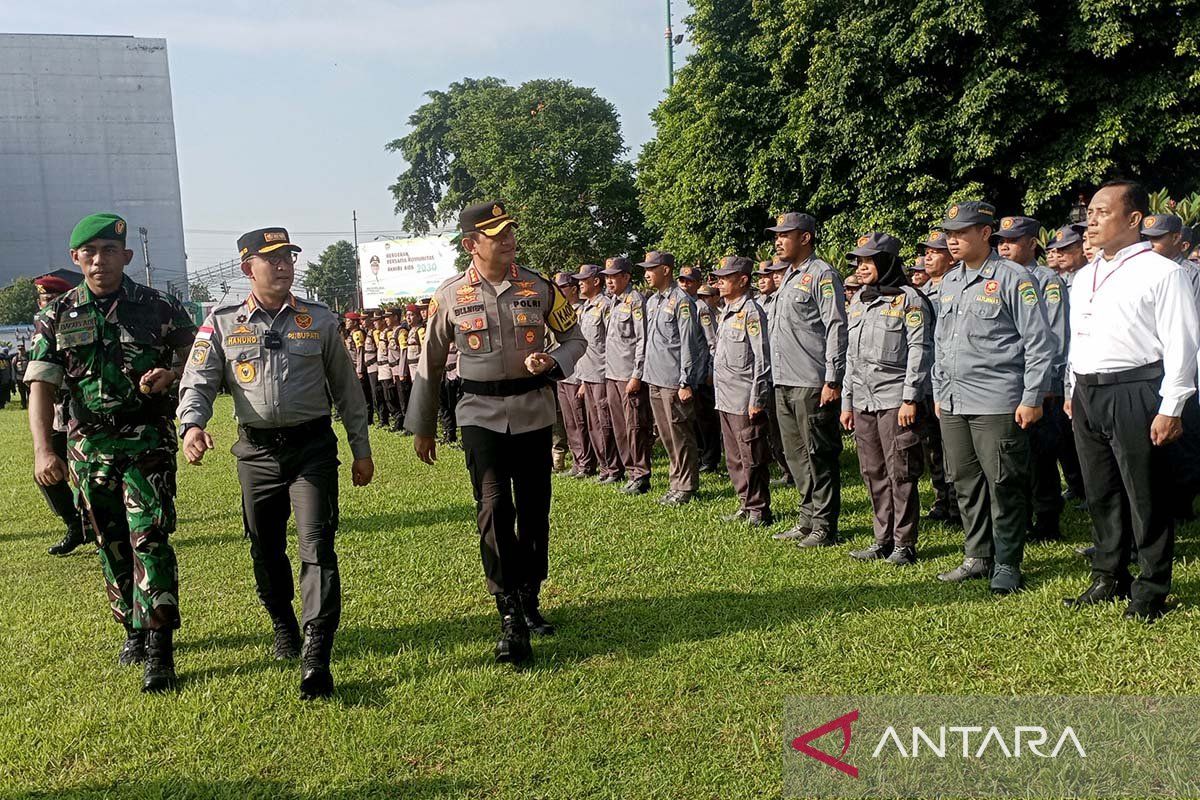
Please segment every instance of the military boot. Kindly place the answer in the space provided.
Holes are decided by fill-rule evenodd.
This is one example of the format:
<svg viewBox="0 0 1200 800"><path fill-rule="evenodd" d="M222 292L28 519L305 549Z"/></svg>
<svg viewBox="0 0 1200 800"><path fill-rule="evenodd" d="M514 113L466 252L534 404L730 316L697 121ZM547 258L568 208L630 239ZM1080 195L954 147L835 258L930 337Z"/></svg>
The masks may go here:
<svg viewBox="0 0 1200 800"><path fill-rule="evenodd" d="M66 556L85 543L85 537L81 528L77 526L69 526L62 540L49 548L47 549L48 554L56 556Z"/></svg>
<svg viewBox="0 0 1200 800"><path fill-rule="evenodd" d="M518 593L526 625L531 633L542 636L549 636L555 633L555 627L540 614L540 584L533 584L522 587Z"/></svg>
<svg viewBox="0 0 1200 800"><path fill-rule="evenodd" d="M301 699L309 700L331 696L335 687L330 668L331 655L334 638L333 632L329 631L314 623L309 623L305 628L305 636L301 655L302 669L302 678L300 686Z"/></svg>
<svg viewBox="0 0 1200 800"><path fill-rule="evenodd" d="M126 638L119 652L118 662L122 667L144 663L146 657L145 648L145 631L135 629L129 625L125 625Z"/></svg>
<svg viewBox="0 0 1200 800"><path fill-rule="evenodd" d="M273 655L276 660L288 660L298 658L301 650L301 636L298 623L293 610L289 607L285 612L278 614L272 614L272 620L274 632L273 649Z"/></svg>
<svg viewBox="0 0 1200 800"><path fill-rule="evenodd" d="M516 593L502 593L496 595L496 603L501 619L502 634L495 647L495 660L499 663L521 664L531 658L532 654L529 637L529 630L521 608L520 599Z"/></svg>
<svg viewBox="0 0 1200 800"><path fill-rule="evenodd" d="M146 637L146 652L142 692L158 693L176 689L177 683L173 654L173 630L150 630Z"/></svg>

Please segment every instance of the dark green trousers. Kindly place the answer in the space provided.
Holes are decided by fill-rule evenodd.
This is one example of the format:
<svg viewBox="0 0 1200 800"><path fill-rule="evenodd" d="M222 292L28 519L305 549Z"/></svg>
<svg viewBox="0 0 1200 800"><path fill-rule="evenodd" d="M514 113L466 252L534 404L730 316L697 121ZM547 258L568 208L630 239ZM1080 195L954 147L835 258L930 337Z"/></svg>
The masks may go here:
<svg viewBox="0 0 1200 800"><path fill-rule="evenodd" d="M1023 557L1030 492L1031 460L1028 434L1017 425L1012 414L984 415L963 415L943 413L941 424L946 470L953 481L965 532L965 557L994 559L998 563L1019 566Z"/></svg>
<svg viewBox="0 0 1200 800"><path fill-rule="evenodd" d="M836 401L823 406L818 406L821 390L817 388L777 386L775 390L776 411L784 452L800 498L798 525L837 534L840 509L840 456L843 445L839 422L840 402Z"/></svg>

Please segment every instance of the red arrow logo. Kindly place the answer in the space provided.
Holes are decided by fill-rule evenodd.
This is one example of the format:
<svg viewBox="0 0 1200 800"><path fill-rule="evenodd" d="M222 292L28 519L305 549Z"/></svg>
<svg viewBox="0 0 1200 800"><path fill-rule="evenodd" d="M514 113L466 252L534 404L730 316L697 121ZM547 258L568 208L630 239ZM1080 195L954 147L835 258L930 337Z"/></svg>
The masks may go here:
<svg viewBox="0 0 1200 800"><path fill-rule="evenodd" d="M850 726L859 718L859 710L855 710L809 731L794 739L791 744L794 749L854 778L858 778L858 768L839 759L846 755L851 742L852 731ZM837 729L843 732L843 745L839 757L834 757L808 744Z"/></svg>

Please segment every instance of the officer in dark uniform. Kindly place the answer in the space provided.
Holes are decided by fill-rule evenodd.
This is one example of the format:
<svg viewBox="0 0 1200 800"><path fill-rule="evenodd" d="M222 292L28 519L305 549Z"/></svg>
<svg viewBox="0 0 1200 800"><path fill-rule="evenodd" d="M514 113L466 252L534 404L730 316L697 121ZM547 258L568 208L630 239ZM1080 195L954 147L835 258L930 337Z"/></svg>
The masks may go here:
<svg viewBox="0 0 1200 800"><path fill-rule="evenodd" d="M948 478L945 471L945 463L940 424L934 408L931 376L918 417L917 427L935 495L935 501L926 516L927 520L946 522L954 526L961 526L957 499L952 482ZM918 244L918 250L923 256L923 266L928 279L921 290L930 303L931 311L927 316L926 323L931 330L935 329L937 312L940 306L940 287L943 279L954 263L947 246L944 231L930 231L925 241Z"/></svg>
<svg viewBox="0 0 1200 800"><path fill-rule="evenodd" d="M695 427L701 472L714 473L722 471L722 434L721 423L715 405L715 391L713 383L712 355L715 351L717 331L717 317L699 295L699 290L704 280L703 272L696 266L685 266L680 268L677 282L680 288L697 302L697 318L709 352L709 370L706 380L697 386L695 394Z"/></svg>
<svg viewBox="0 0 1200 800"><path fill-rule="evenodd" d="M23 344L19 344L16 353L12 359L12 369L18 392L22 409L27 409L28 403L28 386L23 380L25 370L29 362L27 351Z"/></svg>
<svg viewBox="0 0 1200 800"><path fill-rule="evenodd" d="M1023 558L1030 486L1028 428L1043 415L1043 399L1049 388L1056 348L1032 277L1026 268L1000 257L989 243L997 225L994 206L980 201L951 205L940 228L946 232L950 253L959 261L941 282L933 382L949 473L954 481L966 535L964 563L938 578L949 583L991 576L991 590L999 595L1018 591L1023 584L1020 566Z"/></svg>
<svg viewBox="0 0 1200 800"><path fill-rule="evenodd" d="M415 436L416 455L427 464L436 461L435 424L440 380L450 342L457 343L463 395L458 408L462 442L476 502L481 554L489 592L495 595L503 633L495 648L496 661L518 663L531 658L529 632L552 634L553 628L539 613L539 591L548 571L549 516L551 495L551 434L556 415L551 382L570 374L587 345L579 330L576 313L558 289L543 276L515 264L515 221L499 201L471 205L459 217L462 245L473 261L465 272L441 284L431 303L423 353L415 376L406 426ZM550 354L543 351L547 328L559 344Z"/></svg>
<svg viewBox="0 0 1200 800"><path fill-rule="evenodd" d="M334 540L338 524L338 449L325 388L329 389L340 412L354 459L351 471L354 486L367 486L374 472L367 426L367 411L352 364L338 338L336 317L323 304L295 299L291 292L296 254L300 251L283 228L273 227L248 232L237 240L243 274L250 279L252 290L244 302L219 306L209 315L192 348L181 384L179 428L188 462L196 465L215 443L206 429L217 393L224 387L232 394L240 435L233 448L242 490L243 519L250 544L258 595L273 622L275 658L302 658L301 696L305 699L328 696L334 691L329 659L341 612L340 575ZM294 510L299 547L304 640L301 653L300 629L293 610L293 577L286 551L286 528Z"/></svg>

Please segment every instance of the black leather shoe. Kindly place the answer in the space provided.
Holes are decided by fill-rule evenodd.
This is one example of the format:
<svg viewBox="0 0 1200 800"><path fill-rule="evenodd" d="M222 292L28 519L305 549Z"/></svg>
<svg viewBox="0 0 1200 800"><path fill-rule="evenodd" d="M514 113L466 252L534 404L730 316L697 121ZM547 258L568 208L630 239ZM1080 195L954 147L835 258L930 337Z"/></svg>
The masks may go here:
<svg viewBox="0 0 1200 800"><path fill-rule="evenodd" d="M1086 590L1077 597L1069 598L1063 598L1063 605L1068 608L1080 608L1101 603L1110 602L1120 599L1129 599L1130 580L1119 581L1105 576L1095 576Z"/></svg>
<svg viewBox="0 0 1200 800"><path fill-rule="evenodd" d="M555 627L540 614L540 585L527 585L518 592L522 610L526 624L531 634L542 636L550 636L555 634Z"/></svg>
<svg viewBox="0 0 1200 800"><path fill-rule="evenodd" d="M294 613L289 608L286 615L273 616L272 620L274 632L273 649L273 655L276 660L289 660L299 658L301 650L301 636L299 626Z"/></svg>
<svg viewBox="0 0 1200 800"><path fill-rule="evenodd" d="M926 519L930 521L949 521L952 517L951 513L945 505L939 503L935 503L926 515Z"/></svg>
<svg viewBox="0 0 1200 800"><path fill-rule="evenodd" d="M1123 614L1124 618L1138 621L1148 624L1152 624L1165 615L1168 610L1164 601L1160 600L1133 599L1128 605Z"/></svg>
<svg viewBox="0 0 1200 800"><path fill-rule="evenodd" d="M873 543L867 547L862 549L850 551L849 556L856 560L863 561L880 560L885 559L891 554L892 550L891 545Z"/></svg>
<svg viewBox="0 0 1200 800"><path fill-rule="evenodd" d="M174 690L177 684L173 655L173 630L150 630L145 637L145 664L142 691L148 693L158 693Z"/></svg>
<svg viewBox="0 0 1200 800"><path fill-rule="evenodd" d="M119 652L118 665L125 666L140 664L145 661L145 631L126 626L126 638Z"/></svg>
<svg viewBox="0 0 1200 800"><path fill-rule="evenodd" d="M302 677L300 685L300 695L303 700L310 700L332 696L334 688L334 683L330 669L330 661L334 637L333 632L325 629L314 623L309 623L305 628L305 637L301 653Z"/></svg>
<svg viewBox="0 0 1200 800"><path fill-rule="evenodd" d="M85 543L85 538L81 529L72 527L68 529L62 540L49 548L47 549L48 554L56 556L66 556Z"/></svg>
<svg viewBox="0 0 1200 800"><path fill-rule="evenodd" d="M1055 516L1038 516L1028 531L1027 540L1036 542L1057 541L1062 540L1059 518L1056 514Z"/></svg>
<svg viewBox="0 0 1200 800"><path fill-rule="evenodd" d="M772 514L768 511L764 512L749 512L746 518L747 524L752 527L758 527L762 528L769 527L774 524L774 519Z"/></svg>
<svg viewBox="0 0 1200 800"><path fill-rule="evenodd" d="M650 484L648 479L632 479L619 490L623 493L629 495L637 495L646 494L650 489Z"/></svg>
<svg viewBox="0 0 1200 800"><path fill-rule="evenodd" d="M528 627L516 593L502 593L496 595L496 603L500 615L502 634L495 647L495 659L497 663L521 664L529 660L532 656Z"/></svg>

